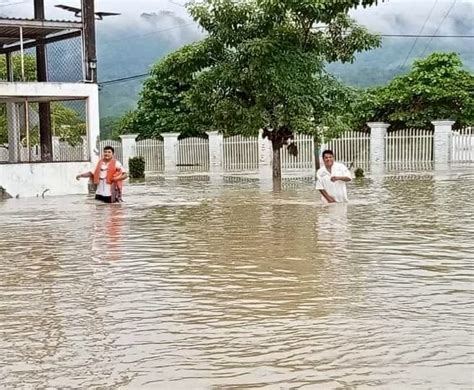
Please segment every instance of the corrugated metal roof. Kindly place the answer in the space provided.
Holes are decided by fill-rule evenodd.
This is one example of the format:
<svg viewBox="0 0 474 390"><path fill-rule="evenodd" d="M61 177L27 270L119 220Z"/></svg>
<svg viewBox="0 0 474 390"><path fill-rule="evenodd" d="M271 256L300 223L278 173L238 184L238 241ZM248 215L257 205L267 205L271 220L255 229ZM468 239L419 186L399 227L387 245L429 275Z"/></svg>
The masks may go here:
<svg viewBox="0 0 474 390"><path fill-rule="evenodd" d="M0 48L18 43L20 42L20 27L22 27L23 40L28 41L35 40L70 31L82 30L82 22L51 20L41 20L18 18L0 18Z"/></svg>
<svg viewBox="0 0 474 390"><path fill-rule="evenodd" d="M2 16L1 18L0 16L0 23L5 20L6 21L38 21L38 20L31 18L24 18L6 17ZM46 22L50 22L57 23L57 22L64 23L81 23L76 20L60 20L52 19L43 20Z"/></svg>

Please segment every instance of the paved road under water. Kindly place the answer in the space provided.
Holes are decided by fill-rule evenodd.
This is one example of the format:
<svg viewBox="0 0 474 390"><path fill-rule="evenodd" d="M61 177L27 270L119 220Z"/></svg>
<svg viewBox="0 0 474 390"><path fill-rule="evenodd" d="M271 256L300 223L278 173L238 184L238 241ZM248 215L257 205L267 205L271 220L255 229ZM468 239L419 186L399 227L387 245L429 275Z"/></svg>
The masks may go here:
<svg viewBox="0 0 474 390"><path fill-rule="evenodd" d="M474 349L473 261L474 257L474 174L437 176L408 174L352 183L349 188L351 204L322 207L310 181L289 181L281 193L271 193L251 181L225 180L223 184L189 178L128 186L124 205L100 205L84 197L12 199L0 203L0 388L15 388L284 389L468 389L473 387Z"/></svg>

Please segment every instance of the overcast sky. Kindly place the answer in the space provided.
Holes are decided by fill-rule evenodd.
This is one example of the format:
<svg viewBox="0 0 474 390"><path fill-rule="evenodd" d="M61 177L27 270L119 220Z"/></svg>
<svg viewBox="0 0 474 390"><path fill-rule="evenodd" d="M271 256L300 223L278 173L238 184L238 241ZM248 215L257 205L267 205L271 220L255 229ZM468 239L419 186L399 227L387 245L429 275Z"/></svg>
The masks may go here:
<svg viewBox="0 0 474 390"><path fill-rule="evenodd" d="M357 20L375 32L391 34L396 33L417 34L427 19L423 34L433 34L449 10L449 16L444 21L436 34L457 34L461 25L463 33L474 34L474 0L411 0L388 0L374 7L357 9L351 13ZM134 26L137 21L144 21L139 17L143 13L158 13L158 17L146 24L140 23L139 28L162 29L184 21L191 22L183 5L186 0L96 0L96 10L105 11L122 12L120 17L112 17L101 22L101 29L118 25ZM33 0L0 0L0 14L11 16L32 16ZM54 7L55 4L64 4L78 7L80 0L45 0L47 18L70 19L72 14ZM173 19L170 15L159 14L160 11L172 11L177 18Z"/></svg>

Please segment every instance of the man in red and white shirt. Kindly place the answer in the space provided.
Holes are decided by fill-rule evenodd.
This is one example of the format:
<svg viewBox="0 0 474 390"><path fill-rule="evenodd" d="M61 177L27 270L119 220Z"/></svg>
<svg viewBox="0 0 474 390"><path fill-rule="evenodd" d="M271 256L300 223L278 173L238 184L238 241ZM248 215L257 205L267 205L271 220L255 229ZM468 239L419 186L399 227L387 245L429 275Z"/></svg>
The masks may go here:
<svg viewBox="0 0 474 390"><path fill-rule="evenodd" d="M121 201L123 181L128 177L121 163L114 158L114 149L110 146L105 146L103 153L103 158L98 163L94 171L90 171L77 175L75 179L86 178L91 178L97 187L95 199L108 203L113 203Z"/></svg>

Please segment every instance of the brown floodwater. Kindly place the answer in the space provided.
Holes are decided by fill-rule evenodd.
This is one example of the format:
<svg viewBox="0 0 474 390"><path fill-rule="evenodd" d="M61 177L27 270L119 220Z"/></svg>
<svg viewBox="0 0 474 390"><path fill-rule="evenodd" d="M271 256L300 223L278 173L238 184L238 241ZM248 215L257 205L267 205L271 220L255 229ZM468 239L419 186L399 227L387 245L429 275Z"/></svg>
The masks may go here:
<svg viewBox="0 0 474 390"><path fill-rule="evenodd" d="M102 205L84 196L11 199L0 203L0 388L201 389L467 389L474 388L474 301L473 297L474 225L474 174L467 171L439 175L410 173L355 181L349 185L350 204L322 207L311 180L286 180L282 192L274 193L255 180L229 177L220 182L201 177L151 181L127 186L123 205Z"/></svg>

